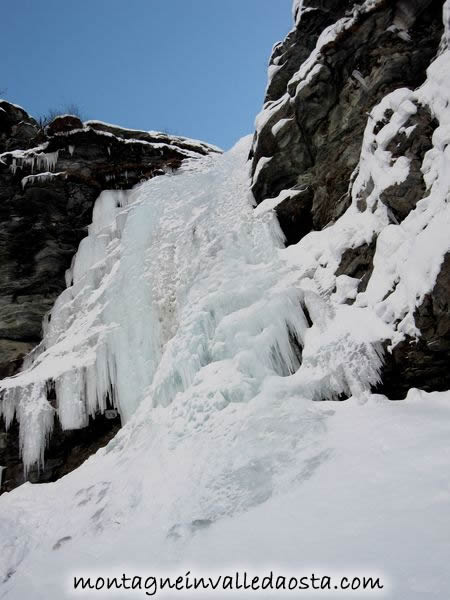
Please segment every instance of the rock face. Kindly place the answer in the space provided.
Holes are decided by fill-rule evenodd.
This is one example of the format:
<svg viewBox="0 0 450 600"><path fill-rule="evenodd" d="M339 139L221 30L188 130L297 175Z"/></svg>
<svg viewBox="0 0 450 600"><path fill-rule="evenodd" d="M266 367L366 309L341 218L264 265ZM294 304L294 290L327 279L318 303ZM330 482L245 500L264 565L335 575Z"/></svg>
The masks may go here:
<svg viewBox="0 0 450 600"><path fill-rule="evenodd" d="M42 319L65 286L65 273L92 218L92 206L103 189L129 189L141 181L177 169L185 158L199 157L219 150L206 144L158 133L129 130L95 121L82 123L78 117L67 115L58 117L43 130L22 108L0 100L0 378L16 374L22 363L22 359L41 339ZM76 464L78 456L87 456L98 447L99 439L105 443L118 427L117 421L99 420L90 425L88 432L56 432L50 446L45 472L29 474L34 481L50 480L63 474L66 464ZM14 428L8 433L0 431L4 443L0 443L0 465L11 465L4 475L8 489L23 481L22 469L19 465L17 434Z"/></svg>
<svg viewBox="0 0 450 600"><path fill-rule="evenodd" d="M289 202L297 208L290 211L292 221L300 224L309 216L312 220L312 228L319 230L342 214L349 203L348 191L350 178L359 161L362 139L368 111L390 92L401 87L415 88L424 81L426 69L437 52L442 33L442 1L433 1L408 30L409 41L400 37L393 26L398 2L379 2L376 10L356 15L353 25L321 47L316 66L301 86L296 75L315 47L319 35L331 24L348 15L353 2L325 2L311 0L303 3L303 12L297 28L289 34L284 42L275 46L269 68L272 74L264 104L270 108L263 122L258 121L253 152L253 192L257 202L291 188L308 191L297 195L295 202ZM299 240L297 236L288 233L288 244ZM281 204L277 210L284 212Z"/></svg>
<svg viewBox="0 0 450 600"><path fill-rule="evenodd" d="M446 254L434 288L431 293L427 294L423 302L417 309L415 313L415 323L421 334L418 340L407 338L394 348L385 366L383 377L382 391L390 397L404 397L410 387L439 391L443 391L449 388L450 382L449 366L450 346L450 310L449 306L450 292L450 254Z"/></svg>
<svg viewBox="0 0 450 600"><path fill-rule="evenodd" d="M443 0L387 1L379 0L371 4L328 0L293 1L295 27L282 42L274 47L269 66L269 79L263 112L257 117L252 153L252 190L258 204L268 198L278 198L276 211L288 245L296 244L311 231L320 231L336 222L350 206L352 187L358 169L365 130L371 110L389 93L402 88L416 89L425 81L427 68L438 53L443 31L442 18ZM420 338L406 338L387 353L380 390L395 398L403 398L410 387L419 387L427 391L446 389L450 386L450 374L447 367L450 349L448 304L449 292L449 260L446 256L434 288L417 308L414 317ZM400 157L409 162L409 172L405 180L385 188L379 199L386 206L391 223L401 223L428 193L421 169L425 155L432 146L432 137L438 123L427 107L418 103L415 112L390 141L386 149L391 152L393 162ZM349 247L343 253L335 276L344 275L359 279L358 292L364 292L372 275L377 236L375 231L372 240L358 247ZM358 210L367 211L366 199L375 188L372 180L358 199ZM387 111L375 128L375 134L390 120L392 112Z"/></svg>

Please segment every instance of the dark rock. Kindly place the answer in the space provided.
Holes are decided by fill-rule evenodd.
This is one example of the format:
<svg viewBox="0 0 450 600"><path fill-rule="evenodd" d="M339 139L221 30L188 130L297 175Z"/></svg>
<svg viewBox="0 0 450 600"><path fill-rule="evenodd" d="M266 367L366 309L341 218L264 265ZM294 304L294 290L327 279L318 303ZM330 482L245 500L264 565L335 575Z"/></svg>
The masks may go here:
<svg viewBox="0 0 450 600"><path fill-rule="evenodd" d="M170 135L160 132L150 132L138 130L128 129L97 121L87 121L84 125L96 131L114 135L119 139L132 140L138 140L143 142L175 145L181 149L195 152L202 155L206 155L212 152L217 152L218 150L208 144L198 141L194 142L188 138Z"/></svg>
<svg viewBox="0 0 450 600"><path fill-rule="evenodd" d="M79 129L83 128L83 124L80 118L76 116L72 115L62 115L56 117L46 128L46 133L48 136L52 136L56 134L64 132L68 132L75 129Z"/></svg>
<svg viewBox="0 0 450 600"><path fill-rule="evenodd" d="M39 143L40 132L36 121L31 117L20 107L0 99L0 153L8 150L21 149L27 149Z"/></svg>
<svg viewBox="0 0 450 600"><path fill-rule="evenodd" d="M432 135L438 124L435 118L423 106L418 106L418 112L411 117L404 127L415 127L408 136L403 130L391 141L386 149L391 152L394 159L400 156L406 156L410 161L409 173L407 178L401 183L390 187L383 191L380 197L381 201L388 207L395 222L401 222L415 207L418 201L426 196L426 187L421 170L425 153L432 148Z"/></svg>
<svg viewBox="0 0 450 600"><path fill-rule="evenodd" d="M370 244L364 244L355 248L350 248L346 249L341 258L341 262L336 272L336 276L345 275L359 279L358 292L364 292L373 270L373 262L376 246L376 238L374 238Z"/></svg>
<svg viewBox="0 0 450 600"><path fill-rule="evenodd" d="M385 366L382 375L382 384L378 387L379 391L395 399L403 399L411 387L415 387L429 391L442 391L450 388L450 371L449 367L450 349L450 253L447 253L443 262L432 293L426 295L422 303L416 310L414 315L416 327L420 330L421 337L417 340L409 338L395 346L391 354L387 353Z"/></svg>
<svg viewBox="0 0 450 600"><path fill-rule="evenodd" d="M304 189L297 191L293 190L291 195L280 203L276 208L276 213L280 224L286 238L286 246L296 243L312 229L312 224L311 211L313 195L312 191L308 186L304 186Z"/></svg>
<svg viewBox="0 0 450 600"><path fill-rule="evenodd" d="M276 45L270 63L275 67L280 66L269 84L265 101L269 102L279 99L280 104L255 137L252 153L253 185L252 189L257 203L269 197L276 197L281 191L303 183L310 185L313 193L311 216L312 229L319 230L338 218L349 205L348 187L351 174L358 164L363 133L367 120L367 114L386 94L400 87L415 88L423 82L427 67L437 51L442 33L442 1L433 0L424 12L425 3L419 3L413 12L415 20L410 29L411 42L407 42L389 29L402 2L383 2L366 14L360 14L351 30L341 32L335 40L324 47L318 60L320 67L299 90L289 81L314 46L318 36L329 24L344 16L353 6L353 2L323 2L319 0L308 0L303 6L317 9L304 13L299 28L290 33L284 43ZM364 87L353 75L355 71L359 72L366 83ZM289 120L289 127L274 127L283 120ZM258 168L260 158L264 158L264 167Z"/></svg>
<svg viewBox="0 0 450 600"><path fill-rule="evenodd" d="M36 344L38 338L33 341L18 341L5 338L0 340L0 379L14 375L20 368L24 358L33 348Z"/></svg>
<svg viewBox="0 0 450 600"><path fill-rule="evenodd" d="M312 7L316 10L305 12L302 17L301 26L290 32L284 41L275 45L270 60L270 64L276 66L282 66L271 79L267 88L265 101L278 99L285 93L289 79L297 72L299 67L308 57L315 46L318 38L323 29L337 21L345 11L351 9L354 4L353 0L343 0L313 1L304 1L304 7Z"/></svg>

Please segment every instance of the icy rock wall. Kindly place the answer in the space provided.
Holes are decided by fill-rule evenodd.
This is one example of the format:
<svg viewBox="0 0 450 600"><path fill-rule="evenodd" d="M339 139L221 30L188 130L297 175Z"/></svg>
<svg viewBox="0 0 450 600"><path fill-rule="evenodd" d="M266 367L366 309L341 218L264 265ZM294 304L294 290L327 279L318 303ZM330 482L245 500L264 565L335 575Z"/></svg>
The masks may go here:
<svg viewBox="0 0 450 600"><path fill-rule="evenodd" d="M321 2L307 0L293 2L295 28L273 50L269 68L269 79L263 111L258 115L252 152L252 189L257 202L275 209L293 255L303 255L319 287L337 302L371 307L394 331L384 345L387 351L380 389L393 398L404 397L411 386L431 390L448 388L449 319L446 299L450 292L448 232L447 181L448 159L445 148L449 81L446 42L448 35L448 2ZM316 264L307 257L315 255Z"/></svg>
<svg viewBox="0 0 450 600"><path fill-rule="evenodd" d="M274 271L265 272L266 262L277 253L271 226L277 232L275 223L251 223L252 208L246 190L246 169L244 178L222 166L197 173L194 166L181 176L167 176L149 186L145 184L130 192L103 192L96 202L89 234L82 242L67 275L68 288L58 298L46 324L42 349L20 375L3 382L2 411L8 426L15 413L20 422L22 453L26 467L41 459L55 412L63 429L83 428L89 415L105 409L107 400L119 409L124 422L131 417L151 384L154 404L169 404L176 393L192 384L197 370L221 356L232 356L235 345L243 347L240 359L248 372L248 380L242 389L239 385L223 394L226 401L243 400L252 393L252 382L268 368L284 374L292 373L299 364L289 336L301 339L307 325L296 294L273 293L273 298L260 298L261 291L268 288L267 279L275 281ZM239 331L230 316L230 327L216 331L216 323L240 310L248 322L246 330ZM46 389L50 383L56 389L56 406L52 407L46 399ZM238 179L238 190L228 185L228 174ZM253 357L253 335L258 337L258 355ZM254 271L253 285L245 276ZM171 341L177 331L177 342ZM204 278L207 288L201 289Z"/></svg>

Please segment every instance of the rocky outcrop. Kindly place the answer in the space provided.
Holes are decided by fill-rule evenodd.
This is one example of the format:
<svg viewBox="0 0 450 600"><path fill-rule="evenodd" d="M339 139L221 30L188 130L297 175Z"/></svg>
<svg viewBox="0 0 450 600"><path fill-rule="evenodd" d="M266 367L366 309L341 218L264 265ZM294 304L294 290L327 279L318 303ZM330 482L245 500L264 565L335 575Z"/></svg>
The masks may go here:
<svg viewBox="0 0 450 600"><path fill-rule="evenodd" d="M322 44L315 66L304 80L299 81L298 74L300 67L312 53L319 35L329 25L352 14L353 2L322 2L311 0L303 3L303 13L298 27L280 44L275 47L269 69L270 78L263 117L258 119L252 156L253 192L257 202L269 197L276 197L282 190L308 187L312 191L305 197L299 195L291 212L296 220L303 221L305 209L311 217L313 229L319 230L338 218L348 206L350 176L358 164L368 111L390 92L401 87L415 88L424 81L427 67L437 51L442 33L442 1L435 1L416 19L406 35L400 37L394 24L398 2L379 2L374 10L359 13L356 8L351 24L328 42ZM297 241L287 233L288 244ZM306 207L313 195L311 211ZM282 202L277 209L283 211Z"/></svg>
<svg viewBox="0 0 450 600"><path fill-rule="evenodd" d="M0 378L13 375L20 369L23 358L41 339L42 319L65 286L65 273L92 218L92 206L103 189L129 189L139 182L177 169L185 158L197 158L219 150L204 143L154 132L134 131L95 121L82 123L77 116L65 115L56 118L44 129L21 108L0 100ZM29 474L35 480L52 480L64 472L61 464L75 464L80 453L80 444L84 449L81 455L86 456L98 447L98 439L105 441L106 432L112 435L118 425L98 419L84 433L56 432L50 446L45 470ZM18 469L19 461L17 432L14 428L9 432L0 433L9 443L0 444L0 465L11 465L4 475L10 489L23 480L22 468Z"/></svg>
<svg viewBox="0 0 450 600"><path fill-rule="evenodd" d="M421 169L426 152L432 148L432 135L437 126L437 121L425 107L418 106L417 112L411 116L404 129L388 144L387 149L391 152L392 160L404 155L409 161L409 173L405 180L384 190L381 196L381 201L388 206L391 217L396 223L400 222L415 208L418 201L426 196L426 188Z"/></svg>
<svg viewBox="0 0 450 600"><path fill-rule="evenodd" d="M252 191L258 204L268 198L278 199L275 209L288 246L296 243L312 231L321 231L336 222L350 206L353 181L357 175L365 131L372 109L391 92L404 88L415 89L425 81L427 69L438 52L443 31L442 18L443 0L388 1L380 0L372 3L305 0L301 2L294 1L294 28L283 41L274 47L269 66L269 81L263 110L256 120L256 131L250 157L252 161ZM450 381L447 367L449 355L448 304L448 256L444 261L434 288L417 308L414 317L420 337L407 337L390 351L386 344L385 365L379 390L394 398L403 398L410 387L419 387L427 391L448 388ZM393 162L400 157L410 166L406 179L384 188L378 200L386 205L389 221L399 225L428 193L421 166L432 145L432 135L439 123L427 107L417 103L415 112L387 144ZM357 292L364 292L372 275L378 233L374 231L373 240L344 249L335 276L346 275L359 281ZM365 200L373 193L374 181L369 181L357 200L359 211L369 210ZM375 124L374 135L391 120L392 111L386 111L383 120Z"/></svg>
<svg viewBox="0 0 450 600"><path fill-rule="evenodd" d="M449 368L450 342L450 254L446 254L433 290L426 297L414 314L415 323L421 334L419 339L408 338L397 345L388 356L382 375L382 383L379 390L393 398L402 398L406 396L409 388L414 387L431 391L443 391L450 388L450 372Z"/></svg>

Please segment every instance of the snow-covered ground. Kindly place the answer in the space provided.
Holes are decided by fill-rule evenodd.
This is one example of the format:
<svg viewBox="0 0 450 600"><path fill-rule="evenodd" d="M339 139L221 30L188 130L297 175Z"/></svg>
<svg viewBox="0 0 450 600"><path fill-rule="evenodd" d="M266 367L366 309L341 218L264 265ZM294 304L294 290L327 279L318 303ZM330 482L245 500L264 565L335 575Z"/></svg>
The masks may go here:
<svg viewBox="0 0 450 600"><path fill-rule="evenodd" d="M273 569L295 575L308 573L380 576L390 600L445 599L449 598L450 516L450 394L411 391L405 401L393 402L370 393L383 361L382 341L398 342L406 334L415 335L413 311L432 288L448 245L449 209L449 52L444 46L420 91L397 90L373 109L364 136L360 164L352 182L352 206L335 224L286 249L273 210L275 198L253 209L247 160L251 139L242 139L232 151L186 162L179 172L158 177L127 192L102 192L94 208L93 221L67 275L67 290L59 297L45 326L44 340L17 376L2 381L3 397L1 412L8 424L17 415L25 468L44 459L45 443L56 417L66 429L84 426L89 415L105 408L107 394L119 409L125 426L107 447L55 484L25 485L0 498L0 599L58 600L71 596L71 576L174 573ZM385 187L405 179L410 165L402 156L394 161L386 147L420 103L428 105L440 123L422 166L428 193L401 224L392 224L379 197ZM357 294L357 281L334 275L343 251L371 240L378 235L373 274L365 293ZM358 197L371 180L373 188L364 211L358 209ZM46 385L54 384L58 401L56 409L47 402ZM392 114L377 134L373 127L390 108ZM346 402L320 402L344 396ZM358 597L356 591L340 597ZM102 597L100 590L87 595Z"/></svg>

